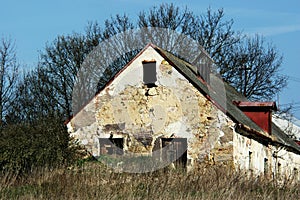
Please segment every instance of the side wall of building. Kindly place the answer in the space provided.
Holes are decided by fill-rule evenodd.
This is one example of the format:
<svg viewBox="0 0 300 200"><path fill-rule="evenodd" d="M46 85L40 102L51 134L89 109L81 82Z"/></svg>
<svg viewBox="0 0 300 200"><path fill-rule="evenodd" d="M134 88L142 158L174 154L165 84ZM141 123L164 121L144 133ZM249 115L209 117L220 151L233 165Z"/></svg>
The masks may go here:
<svg viewBox="0 0 300 200"><path fill-rule="evenodd" d="M233 137L233 143L234 147L233 152L234 164L237 169L244 170L255 176L264 174L266 177L279 179L277 178L300 180L300 177L298 172L300 169L300 155L292 152L288 150L282 146L276 146L269 144L263 144L253 139L251 139L238 133L234 132Z"/></svg>

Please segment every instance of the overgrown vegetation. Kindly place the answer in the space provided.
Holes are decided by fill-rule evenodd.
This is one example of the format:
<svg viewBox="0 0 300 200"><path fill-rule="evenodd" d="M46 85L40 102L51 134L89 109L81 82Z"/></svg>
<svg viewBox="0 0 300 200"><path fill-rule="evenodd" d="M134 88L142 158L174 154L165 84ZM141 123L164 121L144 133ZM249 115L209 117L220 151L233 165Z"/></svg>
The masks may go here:
<svg viewBox="0 0 300 200"><path fill-rule="evenodd" d="M53 170L35 170L31 176L14 182L12 180L13 175L2 174L0 186L0 198L5 199L104 199L206 199L278 199L298 199L300 192L299 183L293 184L289 182L279 185L271 180L266 180L258 178L248 178L243 174L224 167L204 166L195 171L189 173L178 170L165 171L163 170L146 174L137 174L115 173L112 172L100 163L93 162L89 162L81 167L72 169L60 168Z"/></svg>
<svg viewBox="0 0 300 200"><path fill-rule="evenodd" d="M58 117L53 116L50 118L41 118L33 123L24 123L8 125L0 132L0 172L8 173L12 173L17 177L30 173L34 168L47 167L52 168L63 165L65 166L75 163L83 151L81 149L69 135L63 123Z"/></svg>
<svg viewBox="0 0 300 200"><path fill-rule="evenodd" d="M104 166L98 163L86 163L82 159L83 151L69 136L63 122L74 114L72 107L72 95L78 72L89 53L102 42L122 32L134 29L153 28L169 29L193 39L203 46L215 61L223 78L234 86L240 92L251 99L269 99L286 86L286 77L278 75L281 64L281 57L274 46L264 43L264 38L257 36L253 39L232 30L233 20L225 21L223 9L215 11L209 9L202 16L197 16L187 9L182 9L172 4L163 4L148 11L143 11L137 15L137 19L133 20L125 15L118 15L107 20L103 28L96 22L88 25L84 34L59 35L52 43L48 43L40 56L40 60L35 68L22 76L18 76L20 67L17 61L15 45L12 40L3 38L0 42L0 199L18 198L25 199L141 199L274 199L299 198L299 185L288 184L280 187L271 181L256 179L247 179L242 175L225 168L203 168L191 173L177 171L159 172L144 174L117 174L112 172ZM114 62L102 73L93 73L101 76L96 76L96 88L92 88L92 95L107 82L116 71L130 60L140 49L128 49L128 44L136 42L141 43L142 49L149 41L175 54L179 54L177 50L185 49L190 50L185 46L181 46L179 38L168 40L175 35L169 35L165 32L153 32L151 36L144 34L139 37L131 35L119 45L114 45L114 50L122 55L119 59L113 57L117 54L112 54ZM83 103L88 101L90 97L87 90L78 90L86 99L79 101ZM91 77L86 75L81 82L87 83ZM80 108L84 104L77 104Z"/></svg>

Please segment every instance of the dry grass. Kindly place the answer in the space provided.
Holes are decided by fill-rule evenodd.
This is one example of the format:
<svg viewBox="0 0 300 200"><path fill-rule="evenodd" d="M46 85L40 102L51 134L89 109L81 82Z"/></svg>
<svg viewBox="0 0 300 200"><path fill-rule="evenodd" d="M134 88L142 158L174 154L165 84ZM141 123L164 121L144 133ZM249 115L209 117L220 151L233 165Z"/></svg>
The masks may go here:
<svg viewBox="0 0 300 200"><path fill-rule="evenodd" d="M85 164L84 167L73 169L37 170L29 176L19 179L15 179L13 174L8 174L2 175L0 185L0 198L3 199L225 199L298 199L300 195L300 183L292 184L290 183L279 186L273 182L260 179L248 179L242 174L220 167L207 167L188 173L180 171L158 171L153 173L141 174L114 173L99 163L91 162Z"/></svg>

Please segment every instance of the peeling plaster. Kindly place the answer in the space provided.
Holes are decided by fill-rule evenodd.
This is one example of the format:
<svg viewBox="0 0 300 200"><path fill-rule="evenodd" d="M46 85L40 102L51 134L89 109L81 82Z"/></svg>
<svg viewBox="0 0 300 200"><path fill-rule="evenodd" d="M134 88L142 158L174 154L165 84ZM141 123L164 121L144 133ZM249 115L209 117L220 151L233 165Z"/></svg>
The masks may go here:
<svg viewBox="0 0 300 200"><path fill-rule="evenodd" d="M221 112L208 100L186 79L172 66L166 61L155 51L151 48L149 48L128 66L114 81L95 97L91 104L85 108L80 114L70 122L69 131L83 142L89 141L86 146L95 156L99 156L99 144L94 141L98 138L121 137L125 139L124 150L134 152L138 152L151 153L157 139L170 137L187 138L188 144L187 155L192 164L196 161L204 158L208 161L213 157L211 153L215 147L223 148L220 144L226 142L226 146L232 146L229 140L220 140L228 135L232 135L232 131L227 123L231 121L226 115ZM148 88L143 82L142 60L156 60L157 66L157 87ZM137 140L146 136L151 138L151 144L146 148ZM114 127L114 129L109 129L106 127Z"/></svg>
<svg viewBox="0 0 300 200"><path fill-rule="evenodd" d="M138 153L142 155L149 155L158 149L162 148L162 138L187 138L187 153L188 165L195 165L200 162L205 162L209 164L220 164L231 165L238 169L242 169L250 171L254 174L266 173L270 176L277 176L286 177L295 174L300 181L298 170L300 170L300 156L285 149L267 144L262 144L235 131L235 123L208 100L182 75L151 47L149 47L123 71L79 113L67 124L68 132L80 141L96 157L100 156L99 138L124 138L124 153ZM156 60L157 76L156 87L149 88L143 84L142 60Z"/></svg>

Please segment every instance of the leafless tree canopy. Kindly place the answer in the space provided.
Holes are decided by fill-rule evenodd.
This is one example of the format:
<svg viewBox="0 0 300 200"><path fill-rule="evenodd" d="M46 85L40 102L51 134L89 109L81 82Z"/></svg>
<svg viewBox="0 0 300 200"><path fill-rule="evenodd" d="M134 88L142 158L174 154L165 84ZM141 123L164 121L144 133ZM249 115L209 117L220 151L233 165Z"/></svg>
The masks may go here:
<svg viewBox="0 0 300 200"><path fill-rule="evenodd" d="M16 96L15 91L15 87L17 83L18 73L18 66L19 68L16 58L16 51L14 42L10 39L4 38L2 38L0 42L0 124L1 126L5 116L11 107L11 105Z"/></svg>
<svg viewBox="0 0 300 200"><path fill-rule="evenodd" d="M279 55L275 47L270 44L265 44L264 38L257 35L252 38L247 38L240 43L234 46L235 47L233 51L231 51L228 61L228 66L220 70L225 80L226 80L240 92L245 96L253 100L269 100L273 97L286 86L287 82L286 77L279 74L280 69L282 61L282 56Z"/></svg>
<svg viewBox="0 0 300 200"><path fill-rule="evenodd" d="M100 26L98 22L92 22L88 24L83 34L74 33L66 36L59 36L52 42L47 44L41 54L38 68L27 74L18 88L20 94L32 99L39 99L40 106L34 105L44 109L45 114L51 111L45 107L50 107L62 114L66 118L72 116L72 103L77 105L76 110L80 109L97 91L101 89L112 76L138 53L146 44L150 42L178 56L190 55L182 58L193 64L197 64L197 59L203 55L198 54L205 49L208 55L214 60L215 72L220 74L225 80L250 99L268 100L272 98L286 86L287 82L286 78L278 74L281 67L282 58L277 49L272 45L267 43L263 37L258 36L252 37L244 35L240 32L233 30L233 20L225 20L223 9L214 11L209 9L200 15L196 15L186 8L181 9L173 4L163 4L145 11L141 11L134 20L125 15L117 15L105 21L104 25ZM5 60L6 64L0 67L15 69L13 64ZM80 95L75 100L79 102L72 102L72 95ZM16 105L21 110L26 110L25 105ZM3 82L2 87L11 85ZM1 42L3 47L5 43Z"/></svg>

